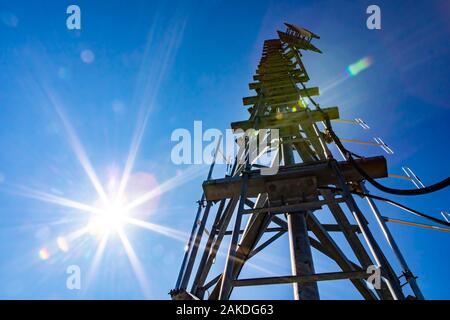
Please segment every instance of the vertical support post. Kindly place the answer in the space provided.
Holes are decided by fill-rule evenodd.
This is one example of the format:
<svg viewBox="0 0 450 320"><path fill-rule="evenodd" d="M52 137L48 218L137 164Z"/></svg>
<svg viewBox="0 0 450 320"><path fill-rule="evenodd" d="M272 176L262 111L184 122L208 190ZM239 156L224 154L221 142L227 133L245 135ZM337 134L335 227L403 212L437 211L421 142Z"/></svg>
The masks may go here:
<svg viewBox="0 0 450 320"><path fill-rule="evenodd" d="M382 222L386 228L390 235L392 238L392 236L390 233L381 216L381 214L378 210L378 209L372 199L368 197L366 197L367 200L372 211L375 215L375 216L379 215ZM343 152L340 148L337 148L337 149L344 160L348 160L347 159ZM416 295L417 298L422 299L420 297L421 295L423 300L424 298L416 284L416 285L419 293L418 296L414 290L413 291ZM364 182L360 183L360 184L363 190L363 192L368 192L364 184ZM389 289L391 293L394 289L395 290L388 282L389 288ZM403 297L403 294L400 287L399 289L398 287L397 292L399 292ZM372 253L374 252L371 247ZM378 260L375 261L379 264ZM367 238L365 235L366 240L367 242ZM403 259L405 262L406 267L406 261ZM369 236L371 236L370 234L369 232ZM415 278L413 281L415 282ZM399 249L398 252L400 253ZM325 123L324 125L326 126ZM345 180L344 183L345 185ZM372 236L371 238L373 239ZM347 189L348 191L348 188ZM353 201L354 203L354 200ZM378 221L378 218L377 219ZM382 228L383 230L383 227ZM393 238L392 239L393 241ZM398 250L398 247L397 248ZM381 293L382 295L382 292Z"/></svg>
<svg viewBox="0 0 450 320"><path fill-rule="evenodd" d="M307 211L288 213L287 217L288 223L289 238L291 257L291 263L292 273L294 276L307 275L315 274L311 249L307 230L306 219ZM317 284L316 282L300 284L297 283L293 283L294 295L294 300L320 300Z"/></svg>
<svg viewBox="0 0 450 320"><path fill-rule="evenodd" d="M193 248L190 256L188 262L184 275L181 282L180 289L185 290L186 290L192 271L195 261L198 250L209 214L212 203L211 201L208 201L204 212L202 220L198 229Z"/></svg>
<svg viewBox="0 0 450 320"><path fill-rule="evenodd" d="M191 249L197 227L201 212L202 212L202 205L204 201L205 196L204 193L203 194L200 201L199 200L198 209L195 218L194 222L188 242L185 249L185 253L183 259L180 269L179 273L175 287L175 289L180 289L180 286L184 273Z"/></svg>
<svg viewBox="0 0 450 320"><path fill-rule="evenodd" d="M188 241L183 259L175 287L175 289L180 289L182 279L185 272L186 266L194 239L195 232L197 228L199 219L202 211L202 207L205 200L205 194L203 193L201 198L198 204L198 208L191 232L190 237ZM219 150L221 141L222 141L222 136L220 136L217 143L216 147L213 161L210 166L207 178L207 181L211 179L212 174L215 164Z"/></svg>
<svg viewBox="0 0 450 320"><path fill-rule="evenodd" d="M219 207L217 211L215 219L212 226L211 231L206 244L203 255L198 266L198 271L194 279L194 281L192 285L191 293L195 295L198 288L198 284L201 272L203 270L210 252L212 245L213 242L217 232L216 228L219 221L222 215L224 207L225 207L225 200L221 200Z"/></svg>
<svg viewBox="0 0 450 320"><path fill-rule="evenodd" d="M352 196L344 178L343 177L335 160L332 160L330 163L334 172L343 191L344 195L347 199L346 202L360 229L365 240L378 266L382 268L383 271L386 266L387 262L384 256L380 254L379 249L376 244L371 233L367 226L362 220L363 215ZM398 288L394 288L392 282L391 284L392 279L385 279L386 284L393 299L398 301L399 295L403 293Z"/></svg>
<svg viewBox="0 0 450 320"><path fill-rule="evenodd" d="M417 299L424 300L424 297L416 281L416 279L410 270L408 265L400 250L395 241L389 229L381 215L378 208L372 199L366 196L366 199L380 227L389 245L397 258L405 276L405 278L410 285ZM369 193L363 181L361 185L363 192L367 194Z"/></svg>
<svg viewBox="0 0 450 320"><path fill-rule="evenodd" d="M217 235L211 247L210 252L206 250L204 252L204 258L206 255L206 262L201 270L199 267L197 274L199 279L194 281L200 287L202 287L214 262L217 255L226 231L230 222L239 199L236 195L236 197L231 198L225 209L223 214L218 223ZM194 293L201 297L199 292Z"/></svg>
<svg viewBox="0 0 450 320"><path fill-rule="evenodd" d="M237 212L236 217L235 225L232 234L231 241L228 252L225 267L222 278L219 296L219 300L224 300L228 299L232 289L233 275L233 271L235 260L236 252L238 248L238 244L243 212L244 208L246 195L247 191L248 173L246 169L244 169L242 179L242 183L240 196L240 200Z"/></svg>
<svg viewBox="0 0 450 320"><path fill-rule="evenodd" d="M295 276L310 275L315 273L314 266L307 228L306 216L308 213L306 210L301 212L297 212L287 213L289 239L290 245L290 250L292 274ZM315 282L305 284L293 283L294 297L295 300L320 300L317 283ZM289 165L294 164L294 159L292 147L290 144L283 144L283 156L285 165Z"/></svg>
<svg viewBox="0 0 450 320"><path fill-rule="evenodd" d="M248 136L245 136L244 144L241 148L244 154L244 169L242 173L242 181L240 193L240 198L234 228L232 234L224 270L221 281L219 296L219 300L229 299L232 289L232 283L234 280L233 272L238 245L240 231L241 229L242 217L247 193L248 175L250 169L249 154L251 150L249 148L249 140Z"/></svg>

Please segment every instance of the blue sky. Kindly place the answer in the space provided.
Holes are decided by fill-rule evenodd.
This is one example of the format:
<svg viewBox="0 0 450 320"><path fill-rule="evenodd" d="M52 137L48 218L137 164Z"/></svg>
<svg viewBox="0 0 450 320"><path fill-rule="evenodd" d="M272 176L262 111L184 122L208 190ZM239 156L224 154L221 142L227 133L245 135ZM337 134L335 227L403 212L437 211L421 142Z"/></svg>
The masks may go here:
<svg viewBox="0 0 450 320"><path fill-rule="evenodd" d="M206 172L203 166L175 166L170 159L172 131L178 128L193 129L194 120L202 120L204 128L226 129L232 121L243 120L248 116L241 97L252 95L247 86L260 57L263 40L272 37L288 22L303 26L322 36L316 43L324 54L305 53L304 61L311 77L311 84L326 89L318 100L324 106L339 106L342 119L363 118L371 127L370 131L346 124L334 125L341 137L367 140L380 135L396 153L388 157L390 172L400 174L402 165L410 166L427 185L442 179L449 173L448 124L450 118L449 59L450 6L445 1L377 1L382 13L382 30L366 29L366 9L370 1L127 1L0 1L0 298L5 299L88 299L101 298L138 299L143 298L168 299L167 293L174 285L182 257L185 235L190 229ZM64 198L91 205L98 203L98 194L85 170L90 164L102 185L114 187L119 182L131 149L136 154L126 193L131 197L163 185L164 192L143 205L136 213L139 218L150 223L154 231L128 225L123 230L141 267L134 266L118 234L110 235L101 259L95 260L100 241L96 235L86 234L69 241L69 235L89 224L90 214L43 200ZM396 225L390 225L426 297L430 299L450 299L449 282L448 234ZM252 262L265 270L245 269L243 276L290 273L287 240L284 236L263 256ZM449 189L435 194L415 198L397 197L399 201L437 217L441 210L448 210ZM291 299L293 290L287 286L236 290L233 297ZM345 281L321 285L323 298L358 298L353 289ZM66 9L72 3L81 7L82 30L76 31L66 29ZM66 267L75 264L82 269L82 290L66 289ZM373 64L358 75L344 80L346 67L364 57L372 57ZM398 270L398 266L385 244L366 206L361 202L376 236ZM380 205L384 215L418 221L394 208ZM354 151L368 155L382 154L382 150L374 147L350 145ZM336 267L318 254L315 267L320 271L331 270ZM413 188L409 182L390 179L382 182L398 188ZM87 281L93 262L98 260L95 274ZM218 167L215 177L223 175L223 167Z"/></svg>

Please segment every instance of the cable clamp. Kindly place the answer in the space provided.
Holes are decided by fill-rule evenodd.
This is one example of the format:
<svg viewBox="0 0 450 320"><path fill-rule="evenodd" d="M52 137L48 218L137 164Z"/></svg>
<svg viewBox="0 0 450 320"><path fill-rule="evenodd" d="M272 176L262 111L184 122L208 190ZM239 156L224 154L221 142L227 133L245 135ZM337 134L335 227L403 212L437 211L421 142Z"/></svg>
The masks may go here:
<svg viewBox="0 0 450 320"><path fill-rule="evenodd" d="M199 206L203 208L206 207L206 200L199 200L195 202L199 205Z"/></svg>

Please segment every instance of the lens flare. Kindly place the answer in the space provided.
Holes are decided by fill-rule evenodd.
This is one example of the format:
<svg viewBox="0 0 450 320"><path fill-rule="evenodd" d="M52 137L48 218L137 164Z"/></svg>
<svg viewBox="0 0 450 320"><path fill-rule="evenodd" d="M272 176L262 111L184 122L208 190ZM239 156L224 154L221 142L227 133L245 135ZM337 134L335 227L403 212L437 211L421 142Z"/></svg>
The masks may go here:
<svg viewBox="0 0 450 320"><path fill-rule="evenodd" d="M83 62L87 64L91 64L95 59L95 55L91 50L87 49L81 52L80 57Z"/></svg>
<svg viewBox="0 0 450 320"><path fill-rule="evenodd" d="M348 75L352 77L355 76L366 69L370 67L373 63L373 58L369 56L367 57L365 57L350 65L346 68Z"/></svg>
<svg viewBox="0 0 450 320"><path fill-rule="evenodd" d="M47 248L41 248L39 251L39 258L42 260L48 260L50 258L50 254Z"/></svg>
<svg viewBox="0 0 450 320"><path fill-rule="evenodd" d="M58 237L57 240L57 244L59 249L64 252L68 252L69 250L69 245L65 238L63 237Z"/></svg>

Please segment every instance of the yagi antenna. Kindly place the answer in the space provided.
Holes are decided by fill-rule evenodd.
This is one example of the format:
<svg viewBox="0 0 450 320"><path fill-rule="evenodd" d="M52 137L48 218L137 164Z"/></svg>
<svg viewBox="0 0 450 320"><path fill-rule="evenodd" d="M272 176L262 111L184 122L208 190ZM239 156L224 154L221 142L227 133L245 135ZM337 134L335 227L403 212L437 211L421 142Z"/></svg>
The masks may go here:
<svg viewBox="0 0 450 320"><path fill-rule="evenodd" d="M446 221L450 223L450 213L443 211L441 211L441 215L443 216Z"/></svg>
<svg viewBox="0 0 450 320"><path fill-rule="evenodd" d="M360 126L364 129L366 130L370 129L369 125L363 120L360 118L356 118L353 120L336 119L332 120L336 122L348 123L355 124Z"/></svg>
<svg viewBox="0 0 450 320"><path fill-rule="evenodd" d="M425 186L420 179L410 168L406 166L402 166L402 169L406 176L404 176L393 174L389 174L390 177L402 179L411 181L417 189L425 188ZM441 211L441 214L446 221L450 223L450 213L449 213L445 211Z"/></svg>
<svg viewBox="0 0 450 320"><path fill-rule="evenodd" d="M381 147L387 154L394 154L394 152L381 138L377 137L375 137L374 140L376 142L369 141L365 141L350 139L341 139L340 138L341 142L354 143L366 145L369 145Z"/></svg>
<svg viewBox="0 0 450 320"><path fill-rule="evenodd" d="M388 154L394 154L394 152L381 138L377 137L374 138L374 139L379 146Z"/></svg>
<svg viewBox="0 0 450 320"><path fill-rule="evenodd" d="M409 180L415 185L417 189L424 188L425 186L420 179L410 168L406 166L402 166L402 169L405 173L410 179Z"/></svg>
<svg viewBox="0 0 450 320"><path fill-rule="evenodd" d="M391 177L406 180L411 181L417 189L420 189L425 187L421 180L410 168L406 166L402 166L401 168L406 175L390 174L388 175Z"/></svg>
<svg viewBox="0 0 450 320"><path fill-rule="evenodd" d="M355 118L355 122L360 125L363 129L367 130L370 129L370 128L367 123L360 118Z"/></svg>

